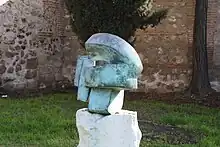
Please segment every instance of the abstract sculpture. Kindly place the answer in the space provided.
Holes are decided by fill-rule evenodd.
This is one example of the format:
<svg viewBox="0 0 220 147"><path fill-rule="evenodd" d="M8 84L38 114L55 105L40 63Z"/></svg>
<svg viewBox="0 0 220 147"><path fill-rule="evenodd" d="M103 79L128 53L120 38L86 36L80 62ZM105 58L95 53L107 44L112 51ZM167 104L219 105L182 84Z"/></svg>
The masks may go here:
<svg viewBox="0 0 220 147"><path fill-rule="evenodd" d="M87 103L88 100L88 111L93 113L106 114L114 114L118 112L122 109L124 98L124 90L136 89L138 84L137 79L140 75L143 69L142 63L137 53L131 45L121 38L117 36L111 34L105 33L98 33L93 35L86 41L85 46L88 56L80 56L77 61L76 72L75 74L74 85L78 87L77 99ZM99 61L103 61L106 63L102 65L96 64Z"/></svg>

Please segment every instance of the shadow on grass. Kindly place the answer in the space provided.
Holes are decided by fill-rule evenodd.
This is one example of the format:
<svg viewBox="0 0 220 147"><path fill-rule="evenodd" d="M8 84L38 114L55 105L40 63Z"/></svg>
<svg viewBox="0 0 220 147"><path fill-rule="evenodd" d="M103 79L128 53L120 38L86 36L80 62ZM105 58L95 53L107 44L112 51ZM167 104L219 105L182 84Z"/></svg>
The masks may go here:
<svg viewBox="0 0 220 147"><path fill-rule="evenodd" d="M187 131L184 129L177 127L169 125L165 125L154 123L149 121L139 120L139 124L140 128L142 131L142 137L143 141L153 142L157 142L166 143L171 145L188 144L195 144L199 142L199 140L204 136L201 134L199 134L195 132Z"/></svg>

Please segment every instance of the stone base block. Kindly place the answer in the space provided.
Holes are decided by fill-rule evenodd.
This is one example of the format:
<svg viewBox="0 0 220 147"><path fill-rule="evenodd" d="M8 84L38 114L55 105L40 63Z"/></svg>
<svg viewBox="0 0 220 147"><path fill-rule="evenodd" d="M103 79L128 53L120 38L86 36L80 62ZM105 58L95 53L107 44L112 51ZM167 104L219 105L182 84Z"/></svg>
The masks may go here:
<svg viewBox="0 0 220 147"><path fill-rule="evenodd" d="M76 116L76 125L78 130L79 136L80 141L77 147L139 147L140 142L142 135L142 134L139 128L137 118L137 112L122 110L117 114L111 115L106 115L108 116L88 112L88 108L84 108L77 111Z"/></svg>

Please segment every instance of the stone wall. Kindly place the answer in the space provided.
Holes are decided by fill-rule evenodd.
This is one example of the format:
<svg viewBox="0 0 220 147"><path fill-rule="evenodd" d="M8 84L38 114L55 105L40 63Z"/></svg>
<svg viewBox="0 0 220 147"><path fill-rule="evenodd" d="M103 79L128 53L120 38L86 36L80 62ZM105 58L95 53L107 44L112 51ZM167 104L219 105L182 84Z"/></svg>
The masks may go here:
<svg viewBox="0 0 220 147"><path fill-rule="evenodd" d="M216 0L210 0L213 4L212 10L209 11L214 11L212 17L210 17L210 21L212 21L213 27L209 30L213 30L213 37L212 36L213 43L213 47L209 50L212 51L212 54L209 55L209 59L212 60L210 65L209 66L210 79L212 87L219 92L220 92L220 1Z"/></svg>
<svg viewBox="0 0 220 147"><path fill-rule="evenodd" d="M215 20L216 24L216 26L215 24L216 29L213 40L214 40L213 47L214 45L213 49L214 47L213 62L214 66L219 66L220 64L220 24L219 26L220 22L220 1L218 1L216 0L215 6L217 7L217 11L216 9L217 13L215 14L218 14Z"/></svg>
<svg viewBox="0 0 220 147"><path fill-rule="evenodd" d="M8 90L27 91L48 89L65 88L72 85L72 80L74 73L74 69L76 62L76 56L85 53L80 46L76 36L71 30L70 21L71 17L65 8L64 1L60 0L11 0L0 7L0 85L1 89ZM142 91L149 92L154 91L162 93L177 91L181 91L187 87L191 78L192 62L192 40L194 17L194 12L195 0L154 0L155 6L169 8L168 18L155 28L149 28L145 30L136 30L136 37L135 48L143 61L144 67L144 71L139 81L139 89L136 91ZM219 50L219 33L218 18L216 25L216 20L220 4L217 0L209 0L208 23L208 48L209 62L212 68L211 73L220 73L213 70L213 65L217 65L220 63L218 54ZM212 74L212 81L218 81L216 74Z"/></svg>
<svg viewBox="0 0 220 147"><path fill-rule="evenodd" d="M190 80L191 74L191 56L192 36L194 16L194 4L192 0L165 0L167 1L159 0L155 0L155 6L160 7L164 7L169 9L168 17L160 25L155 28L149 28L145 30L138 30L136 33L136 49L139 53L141 57L144 64L144 70L143 75L140 80L140 85L141 89L147 92L154 91L162 93L177 91L182 90L188 86Z"/></svg>
<svg viewBox="0 0 220 147"><path fill-rule="evenodd" d="M194 21L195 13L195 0L155 0L155 6L169 8L169 13L168 18L164 21L157 27L152 29L148 29L144 31L140 30L136 32L137 40L136 45L136 49L139 53L142 58L144 65L145 69L143 75L140 80L140 91L146 91L144 92L154 91L162 93L177 91L182 91L188 86L191 79L192 65L192 52L193 30ZM220 91L220 50L219 46L220 34L220 26L219 28L220 20L219 13L220 7L220 1L216 0L208 0L207 37L207 44L208 56L210 79L212 86L215 90Z"/></svg>
<svg viewBox="0 0 220 147"><path fill-rule="evenodd" d="M69 17L62 1L56 0L12 0L0 6L0 84L1 90L12 91L27 91L47 89L64 88L71 84L77 52L79 45L74 34L71 31L69 24Z"/></svg>
<svg viewBox="0 0 220 147"><path fill-rule="evenodd" d="M214 53L215 44L214 40L216 31L217 17L218 13L217 12L219 8L218 7L219 3L218 0L208 0L208 12L207 29L207 44L208 56L210 68L212 66L214 62L213 61L213 57L217 55L218 54Z"/></svg>

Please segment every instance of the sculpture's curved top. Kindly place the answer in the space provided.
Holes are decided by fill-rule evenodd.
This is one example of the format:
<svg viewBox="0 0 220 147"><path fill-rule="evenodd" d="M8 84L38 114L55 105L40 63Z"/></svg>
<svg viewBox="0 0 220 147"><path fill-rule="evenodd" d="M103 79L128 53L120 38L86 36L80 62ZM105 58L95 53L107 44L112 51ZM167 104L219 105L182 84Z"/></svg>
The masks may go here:
<svg viewBox="0 0 220 147"><path fill-rule="evenodd" d="M117 63L124 63L132 65L137 68L138 73L141 73L143 69L143 66L141 61L137 53L133 47L131 45L121 38L115 35L110 34L106 33L99 33L92 35L85 43L85 47L88 52L92 58L92 60L96 60L95 61L99 60L103 60L112 64Z"/></svg>

